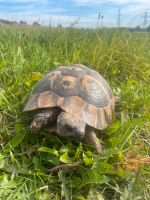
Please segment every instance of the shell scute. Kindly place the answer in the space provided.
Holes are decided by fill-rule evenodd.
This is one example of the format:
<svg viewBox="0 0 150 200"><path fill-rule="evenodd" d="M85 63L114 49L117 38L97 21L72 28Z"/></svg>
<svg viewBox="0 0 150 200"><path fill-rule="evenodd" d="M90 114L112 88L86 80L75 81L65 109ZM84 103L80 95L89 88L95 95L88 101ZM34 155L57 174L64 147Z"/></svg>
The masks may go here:
<svg viewBox="0 0 150 200"><path fill-rule="evenodd" d="M60 76L62 77L58 77L55 81L54 79L52 90L61 96L77 96L78 94L79 82L76 77L70 76Z"/></svg>
<svg viewBox="0 0 150 200"><path fill-rule="evenodd" d="M46 91L42 93L41 93L38 100L38 108L42 108L55 107L57 106L57 101L59 97L57 94L52 91Z"/></svg>
<svg viewBox="0 0 150 200"><path fill-rule="evenodd" d="M41 93L35 93L37 94L32 94L30 95L28 100L23 110L25 112L37 109L38 107L38 101L40 94Z"/></svg>
<svg viewBox="0 0 150 200"><path fill-rule="evenodd" d="M105 106L109 103L109 99L107 94L101 85L92 77L88 75L85 75L83 79L81 81L81 87L79 95L80 96L86 101L89 103L90 103L98 107L103 107Z"/></svg>
<svg viewBox="0 0 150 200"><path fill-rule="evenodd" d="M48 91L52 88L50 88L49 79L49 75L47 75L41 79L35 86L32 91L31 94L41 93L47 91Z"/></svg>
<svg viewBox="0 0 150 200"><path fill-rule="evenodd" d="M86 104L86 102L81 98L77 96L70 96L68 97L64 97L64 100L62 104L61 103L61 108L67 112L69 112L73 114L74 115L80 115L80 112L81 114Z"/></svg>

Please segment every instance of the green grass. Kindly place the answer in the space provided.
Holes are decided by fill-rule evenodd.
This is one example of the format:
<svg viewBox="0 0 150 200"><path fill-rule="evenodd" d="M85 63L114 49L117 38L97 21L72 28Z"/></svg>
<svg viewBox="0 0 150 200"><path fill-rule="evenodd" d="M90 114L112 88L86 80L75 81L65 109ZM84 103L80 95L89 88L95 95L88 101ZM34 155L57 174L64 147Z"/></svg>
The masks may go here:
<svg viewBox="0 0 150 200"><path fill-rule="evenodd" d="M147 33L132 33L116 30L65 29L61 28L12 27L0 29L0 143L1 147L0 156L0 200L47 200L51 199L56 200L63 199L88 200L96 199L109 200L149 200L150 188L150 164L146 163L143 160L149 156L150 150L150 55L150 35ZM96 155L92 152L82 143L69 142L53 134L34 135L30 132L28 127L32 119L30 116L22 112L27 97L32 88L41 77L52 69L59 65L69 65L67 64L81 63L97 70L100 74L104 76L113 89L114 93L120 97L120 100L116 107L113 122L105 131L96 131L103 145L103 149L100 155ZM68 169L62 169L52 173L47 170L53 167L61 164L76 163L80 162L78 166ZM144 163L137 167L140 159Z"/></svg>

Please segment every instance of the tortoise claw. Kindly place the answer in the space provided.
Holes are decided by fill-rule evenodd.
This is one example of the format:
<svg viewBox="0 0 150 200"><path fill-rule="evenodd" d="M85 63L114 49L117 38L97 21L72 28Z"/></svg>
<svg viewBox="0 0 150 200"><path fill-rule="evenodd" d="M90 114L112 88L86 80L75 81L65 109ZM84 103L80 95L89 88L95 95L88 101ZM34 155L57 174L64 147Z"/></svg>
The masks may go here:
<svg viewBox="0 0 150 200"><path fill-rule="evenodd" d="M35 122L36 121L33 121L30 126L29 129L32 131L30 132L36 133L40 131L41 127L41 125L40 124Z"/></svg>

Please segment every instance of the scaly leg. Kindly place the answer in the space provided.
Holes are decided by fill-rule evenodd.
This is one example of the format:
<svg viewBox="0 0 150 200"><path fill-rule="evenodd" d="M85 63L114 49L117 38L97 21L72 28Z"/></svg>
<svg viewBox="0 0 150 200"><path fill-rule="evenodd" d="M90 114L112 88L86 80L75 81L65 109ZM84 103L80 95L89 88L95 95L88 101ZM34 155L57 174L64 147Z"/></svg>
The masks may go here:
<svg viewBox="0 0 150 200"><path fill-rule="evenodd" d="M55 108L57 107L53 108L46 109L42 111L36 115L35 116L30 126L31 131L34 132L38 132L42 129L45 128L50 125L56 121L59 114L60 114L61 110L60 108Z"/></svg>
<svg viewBox="0 0 150 200"><path fill-rule="evenodd" d="M85 133L84 140L88 145L90 145L91 148L95 150L94 151L97 153L101 153L100 152L102 148L102 147L94 131L94 129L88 126L87 125Z"/></svg>

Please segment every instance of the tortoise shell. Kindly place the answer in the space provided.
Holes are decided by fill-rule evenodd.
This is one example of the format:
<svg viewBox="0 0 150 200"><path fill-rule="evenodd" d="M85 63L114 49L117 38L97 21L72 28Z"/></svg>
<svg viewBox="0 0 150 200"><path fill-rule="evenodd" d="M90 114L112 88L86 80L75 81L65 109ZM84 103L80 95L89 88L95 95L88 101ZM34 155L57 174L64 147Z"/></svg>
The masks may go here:
<svg viewBox="0 0 150 200"><path fill-rule="evenodd" d="M106 128L109 124L111 120L114 109L115 104L114 97L109 85L103 77L95 71L83 65L79 64L75 64L70 66L62 66L58 67L53 70L39 81L34 88L31 93L25 107L23 111L31 111L42 108L60 107L62 109L66 112L69 112L74 115L80 115L84 119L86 123L92 127L102 130Z"/></svg>

